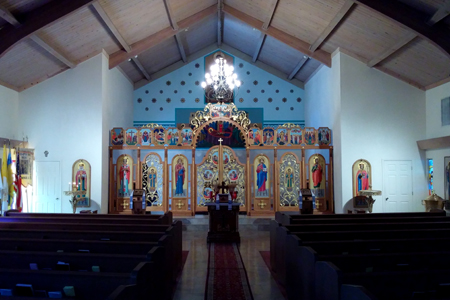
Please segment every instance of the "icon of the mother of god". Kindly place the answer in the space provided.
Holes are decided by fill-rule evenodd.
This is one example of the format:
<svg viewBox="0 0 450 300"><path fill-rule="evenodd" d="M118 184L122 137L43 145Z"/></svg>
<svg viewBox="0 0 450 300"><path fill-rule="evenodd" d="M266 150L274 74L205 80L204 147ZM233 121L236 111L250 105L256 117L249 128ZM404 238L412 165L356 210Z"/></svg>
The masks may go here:
<svg viewBox="0 0 450 300"><path fill-rule="evenodd" d="M177 164L175 167L176 182L176 186L175 195L178 196L182 196L184 195L183 184L184 186L185 174L185 168L182 160L181 158L177 160Z"/></svg>
<svg viewBox="0 0 450 300"><path fill-rule="evenodd" d="M362 163L359 164L360 169L358 171L356 175L358 184L358 188L357 192L359 192L361 190L368 190L369 188L369 176L368 172L364 169L364 164Z"/></svg>

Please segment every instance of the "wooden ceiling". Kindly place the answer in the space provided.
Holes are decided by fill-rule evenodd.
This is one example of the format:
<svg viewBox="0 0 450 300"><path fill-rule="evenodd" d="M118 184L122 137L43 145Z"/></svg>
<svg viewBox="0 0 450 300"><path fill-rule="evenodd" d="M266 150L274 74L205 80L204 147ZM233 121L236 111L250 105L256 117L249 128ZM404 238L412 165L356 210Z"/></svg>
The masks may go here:
<svg viewBox="0 0 450 300"><path fill-rule="evenodd" d="M232 49L234 54L275 71L287 81L306 83L322 65L331 66L331 53L338 49L372 67L402 80L421 89L425 90L450 81L450 0L444 0L245 0L0 0L0 84L21 91L70 68L104 51L109 55L110 68L118 67L137 88L157 78L160 73L188 63L206 49L217 47Z"/></svg>

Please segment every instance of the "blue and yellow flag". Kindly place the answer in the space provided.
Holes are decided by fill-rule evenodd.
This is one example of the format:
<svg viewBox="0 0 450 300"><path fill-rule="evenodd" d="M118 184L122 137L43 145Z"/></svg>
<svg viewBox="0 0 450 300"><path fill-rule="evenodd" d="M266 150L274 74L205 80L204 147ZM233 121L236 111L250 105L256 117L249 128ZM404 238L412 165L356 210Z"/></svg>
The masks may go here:
<svg viewBox="0 0 450 300"><path fill-rule="evenodd" d="M11 207L11 204L13 200L14 194L14 186L13 173L12 166L11 147L9 150L7 161L7 179L9 195L8 202L8 209L12 208Z"/></svg>
<svg viewBox="0 0 450 300"><path fill-rule="evenodd" d="M1 195L2 202L4 202L7 202L9 193L7 178L7 152L6 145L4 145L3 149L2 164L1 171L1 175L2 187L3 187ZM3 203L2 204L2 209L4 209L5 208L3 204Z"/></svg>

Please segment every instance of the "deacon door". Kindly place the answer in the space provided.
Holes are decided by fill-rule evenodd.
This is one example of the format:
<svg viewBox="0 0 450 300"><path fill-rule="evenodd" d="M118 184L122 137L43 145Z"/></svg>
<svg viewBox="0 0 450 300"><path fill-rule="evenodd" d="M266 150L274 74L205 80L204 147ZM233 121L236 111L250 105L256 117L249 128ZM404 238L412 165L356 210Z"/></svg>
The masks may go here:
<svg viewBox="0 0 450 300"><path fill-rule="evenodd" d="M412 203L412 161L393 161L387 160L383 162L383 195L381 200L383 203L383 212L407 212L411 211ZM375 196L376 202L380 197ZM375 190L378 188L374 187L372 188Z"/></svg>
<svg viewBox="0 0 450 300"><path fill-rule="evenodd" d="M36 162L36 196L31 208L32 212L45 213L61 213L61 185L60 166L60 162ZM70 199L66 199L67 203ZM68 207L70 207L69 203Z"/></svg>

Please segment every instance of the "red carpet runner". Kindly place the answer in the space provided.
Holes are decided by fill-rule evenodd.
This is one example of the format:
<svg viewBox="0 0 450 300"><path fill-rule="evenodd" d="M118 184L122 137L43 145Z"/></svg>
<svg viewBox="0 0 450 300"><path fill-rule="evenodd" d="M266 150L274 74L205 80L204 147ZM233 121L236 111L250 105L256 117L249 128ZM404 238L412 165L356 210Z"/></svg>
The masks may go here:
<svg viewBox="0 0 450 300"><path fill-rule="evenodd" d="M239 250L236 244L232 243L226 243L222 244L211 243L209 246L209 252L208 271L205 294L205 300L227 300L231 299L236 300L252 300L253 298L246 273Z"/></svg>

